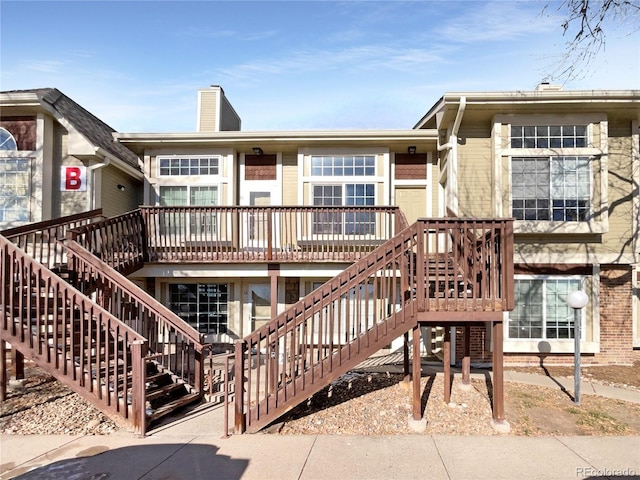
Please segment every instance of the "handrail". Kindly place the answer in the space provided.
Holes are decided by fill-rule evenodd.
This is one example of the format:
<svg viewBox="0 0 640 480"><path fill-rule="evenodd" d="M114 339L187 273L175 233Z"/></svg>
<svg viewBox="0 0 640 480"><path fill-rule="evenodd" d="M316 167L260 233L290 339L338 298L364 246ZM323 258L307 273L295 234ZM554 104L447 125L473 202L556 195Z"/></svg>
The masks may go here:
<svg viewBox="0 0 640 480"><path fill-rule="evenodd" d="M510 219L440 219L421 219L352 265L236 344L235 363L235 423L237 432L256 431L275 419L294 404L306 398L420 322L439 321L454 314L459 319L467 317L470 321L500 317L512 301L512 276L508 277L509 265L513 266L513 251L508 249Z"/></svg>
<svg viewBox="0 0 640 480"><path fill-rule="evenodd" d="M67 232L67 238L75 241L91 252L95 256L103 260L111 267L123 273L130 273L142 267L147 257L147 247L146 228L140 209L72 229Z"/></svg>
<svg viewBox="0 0 640 480"><path fill-rule="evenodd" d="M201 398L204 394L204 336L187 323L183 321L174 313L106 263L95 257L87 250L76 242L68 239L65 243L69 260L70 269L76 273L78 283L86 295L94 292L98 303L148 339L148 349L151 355L155 355L156 362L183 382L187 386L191 387Z"/></svg>
<svg viewBox="0 0 640 480"><path fill-rule="evenodd" d="M72 265L72 270L79 274L79 281L83 278L93 280L93 284L107 284L118 290L110 292L113 296L125 296L137 302L139 306L165 321L198 346L198 351L202 351L204 347L204 335L178 317L175 313L122 274L112 268L105 262L94 256L85 248L73 240L66 239L63 243L71 254L70 261ZM80 266L76 261L82 262Z"/></svg>
<svg viewBox="0 0 640 480"><path fill-rule="evenodd" d="M149 262L190 262L194 261L257 262L281 261L286 262L331 261L351 262L360 258L397 233L406 221L397 206L246 206L184 207L142 206L141 211L147 227Z"/></svg>
<svg viewBox="0 0 640 480"><path fill-rule="evenodd" d="M4 230L0 233L42 264L52 268L65 262L64 254L57 243L57 240L66 236L68 230L102 219L102 208L86 212L34 223Z"/></svg>
<svg viewBox="0 0 640 480"><path fill-rule="evenodd" d="M2 308L2 338L14 347L39 360L40 365L55 377L79 393L98 407L132 422L135 431L145 433L145 374L146 338L128 326L67 282L33 259L3 236L0 236L0 274L3 286L0 290L0 304ZM133 390L130 408L127 399L130 386ZM132 376L131 385L127 380L128 375Z"/></svg>
<svg viewBox="0 0 640 480"><path fill-rule="evenodd" d="M368 356L414 326L417 321L411 307L413 299L405 296L408 279L406 252L416 246L416 225L400 233L320 287L309 294L265 325L256 330L236 344L235 369L236 410L235 415L236 431L240 433L245 429L255 431L274 419L296 400L302 400L360 362L363 354Z"/></svg>
<svg viewBox="0 0 640 480"><path fill-rule="evenodd" d="M101 208L93 210L43 221L31 223L24 225L7 229L0 231L0 235L10 239L15 236L22 234L35 232L45 230L51 227L57 227L63 225L72 225L84 220L91 220L97 218L104 218L102 215L102 209Z"/></svg>

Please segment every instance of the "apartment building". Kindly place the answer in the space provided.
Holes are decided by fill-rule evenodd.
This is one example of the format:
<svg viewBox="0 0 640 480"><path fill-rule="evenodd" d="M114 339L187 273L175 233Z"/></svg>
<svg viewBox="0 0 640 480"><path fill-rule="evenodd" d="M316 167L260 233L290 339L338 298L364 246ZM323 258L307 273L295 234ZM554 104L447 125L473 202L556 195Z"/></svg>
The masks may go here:
<svg viewBox="0 0 640 480"><path fill-rule="evenodd" d="M2 92L2 156L4 167L1 226L7 227L99 208L109 217L144 206L157 218L155 235L176 241L129 276L214 343L224 345L250 334L417 218L514 218L515 310L504 314L504 350L507 363L572 362L574 314L565 302L567 292L580 288L588 293L581 348L586 363L629 363L638 358L640 343L638 284L639 95L637 91L566 91L556 86L543 84L533 91L447 93L409 130L243 132L240 119L220 86L201 89L197 96L197 127L194 133L117 133L56 89ZM472 362L489 363L493 346L490 322L472 329ZM228 249L234 244L253 254L227 261L194 253L201 249ZM423 329L424 349L429 353L441 353L442 328ZM461 359L462 330L452 327L452 362ZM191 257L172 255L172 251L194 252ZM367 301L373 311L377 301L372 293ZM306 207L331 207L323 214ZM401 348L401 338L390 347Z"/></svg>
<svg viewBox="0 0 640 480"><path fill-rule="evenodd" d="M462 92L445 94L417 124L416 128L437 129L440 171L447 210L464 217L514 217L515 309L505 315L504 348L506 362L573 361L572 311L566 304L567 292L580 288L588 294L589 302L584 311L584 325L581 345L584 361L591 363L629 363L638 357L640 342L638 323L638 198L640 171L638 151L640 98L637 91L565 91L559 86L542 84L534 91L493 92ZM490 342L488 332L476 331L476 356L485 355Z"/></svg>

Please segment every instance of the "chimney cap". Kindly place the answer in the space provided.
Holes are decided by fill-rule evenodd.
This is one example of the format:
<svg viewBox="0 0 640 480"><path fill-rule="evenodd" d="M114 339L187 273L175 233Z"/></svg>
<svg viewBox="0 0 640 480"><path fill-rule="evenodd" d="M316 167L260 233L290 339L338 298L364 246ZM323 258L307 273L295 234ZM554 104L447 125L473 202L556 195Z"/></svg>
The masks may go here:
<svg viewBox="0 0 640 480"><path fill-rule="evenodd" d="M563 86L558 84L552 84L548 82L542 82L536 87L536 91L561 91L563 90Z"/></svg>

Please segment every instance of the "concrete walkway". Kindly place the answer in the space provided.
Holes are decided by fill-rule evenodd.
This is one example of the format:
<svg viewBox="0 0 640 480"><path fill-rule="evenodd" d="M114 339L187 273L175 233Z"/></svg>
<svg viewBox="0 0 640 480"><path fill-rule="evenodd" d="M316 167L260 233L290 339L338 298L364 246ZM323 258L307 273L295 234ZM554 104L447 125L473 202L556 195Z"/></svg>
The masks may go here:
<svg viewBox="0 0 640 480"><path fill-rule="evenodd" d="M508 435L482 436L403 435L393 436L287 436L264 434L234 436L223 439L223 408L219 406L201 405L176 422L153 429L145 439L123 432L108 436L4 435L0 438L0 479L77 480L124 479L164 480L175 479L279 479L385 479L595 479L640 478L640 436L598 437L574 436L523 437ZM581 386L583 395L595 394L640 403L640 392L583 382ZM573 381L505 371L505 380L573 390Z"/></svg>

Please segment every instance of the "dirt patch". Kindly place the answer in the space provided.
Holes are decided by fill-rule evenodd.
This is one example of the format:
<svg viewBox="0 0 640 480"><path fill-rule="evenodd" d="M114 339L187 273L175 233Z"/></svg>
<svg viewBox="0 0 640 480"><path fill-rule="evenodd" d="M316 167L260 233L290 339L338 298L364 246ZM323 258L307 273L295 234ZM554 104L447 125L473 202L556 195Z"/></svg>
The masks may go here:
<svg viewBox="0 0 640 480"><path fill-rule="evenodd" d="M412 384L403 382L399 374L352 374L345 379L341 378L315 395L306 403L294 408L279 429L282 434L352 434L371 435L414 434L407 421L412 412ZM569 393L553 388L505 382L505 416L510 425L512 435L531 436L554 435L640 435L640 404L582 394L581 405L576 405ZM498 433L492 428L491 392L492 386L487 372L485 380L472 379L471 386L462 386L459 377L454 376L449 404L444 402L443 375L424 377L421 384L422 411L427 423L425 434L474 435L494 435ZM622 379L632 391L637 387L640 370L636 367L607 366L597 370L591 369L590 381L620 386ZM568 367L560 367L547 372L558 378L574 371ZM543 370L534 367L517 368L526 373L546 374ZM615 372L611 377L599 378Z"/></svg>

